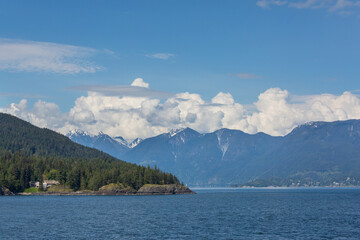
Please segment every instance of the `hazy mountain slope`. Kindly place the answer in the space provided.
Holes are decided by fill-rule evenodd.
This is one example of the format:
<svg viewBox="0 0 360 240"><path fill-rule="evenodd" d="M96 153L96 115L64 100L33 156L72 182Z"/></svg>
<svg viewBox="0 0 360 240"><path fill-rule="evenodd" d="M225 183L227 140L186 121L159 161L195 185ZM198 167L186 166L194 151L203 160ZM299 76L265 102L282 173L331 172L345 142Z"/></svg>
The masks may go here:
<svg viewBox="0 0 360 240"><path fill-rule="evenodd" d="M176 173L179 178L185 182L196 185L224 185L243 180L248 180L252 173L243 171L246 165L260 155L264 154L271 148L279 142L279 138L275 138L265 134L260 134L250 135L238 130L221 129L213 133L205 134L200 134L191 129L187 128L174 135L170 133L164 134L151 138L145 140L136 147L128 152L124 157L127 161L136 162L142 164L154 164L171 172Z"/></svg>
<svg viewBox="0 0 360 240"><path fill-rule="evenodd" d="M302 125L294 129L291 133L284 137L282 144L277 151L266 156L270 159L273 159L276 163L273 168L269 169L262 177L269 177L273 176L282 177L287 177L296 174L310 172L330 172L352 176L360 176L360 120L350 120L348 121L326 122L315 122Z"/></svg>
<svg viewBox="0 0 360 240"><path fill-rule="evenodd" d="M173 131L150 138L144 140L135 147L128 152L123 158L128 159L128 161L135 162L146 165L148 164L162 166L167 169L172 169L176 168L177 162L184 152L184 146L200 135L199 133L189 128L185 129L173 130Z"/></svg>
<svg viewBox="0 0 360 240"><path fill-rule="evenodd" d="M360 173L360 120L350 120L349 121L327 122L317 122L301 125L285 137L274 137L261 133L250 135L237 130L221 129L212 133L187 137L187 133L183 132L182 138L187 140L183 142L179 141L177 145L171 144L176 138L165 134L145 140L146 146L140 144L125 155L125 159L143 164L154 164L176 174L181 179L190 184L207 186L226 185L234 183L242 183L258 179L298 177L297 179L305 178L323 183L338 179L345 179L349 177L359 177Z"/></svg>

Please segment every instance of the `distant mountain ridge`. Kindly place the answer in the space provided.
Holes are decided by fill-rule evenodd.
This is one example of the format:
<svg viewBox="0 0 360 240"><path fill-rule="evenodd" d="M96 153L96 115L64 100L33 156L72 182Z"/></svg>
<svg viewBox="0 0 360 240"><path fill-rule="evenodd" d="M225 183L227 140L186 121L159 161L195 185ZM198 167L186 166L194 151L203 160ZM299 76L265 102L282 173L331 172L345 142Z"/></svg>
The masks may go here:
<svg viewBox="0 0 360 240"><path fill-rule="evenodd" d="M116 151L115 155L127 161L144 165L155 165L175 174L183 181L192 186L227 186L237 184L244 185L249 181L250 185L255 182L265 184L263 180L269 184L295 186L313 186L350 184L345 179L351 179L351 184L355 184L360 178L360 120L349 120L347 121L325 122L311 122L299 126L286 136L276 137L262 133L248 134L238 130L220 129L211 133L201 134L190 128L179 129L143 140L137 145L124 151ZM92 146L105 151L104 146L95 144Z"/></svg>
<svg viewBox="0 0 360 240"><path fill-rule="evenodd" d="M80 130L76 128L65 135L73 141L82 145L98 149L120 159L132 148L139 144L143 139L137 138L133 141L129 143L124 139L120 136L113 138L106 134L100 132L96 135L91 134L85 131Z"/></svg>

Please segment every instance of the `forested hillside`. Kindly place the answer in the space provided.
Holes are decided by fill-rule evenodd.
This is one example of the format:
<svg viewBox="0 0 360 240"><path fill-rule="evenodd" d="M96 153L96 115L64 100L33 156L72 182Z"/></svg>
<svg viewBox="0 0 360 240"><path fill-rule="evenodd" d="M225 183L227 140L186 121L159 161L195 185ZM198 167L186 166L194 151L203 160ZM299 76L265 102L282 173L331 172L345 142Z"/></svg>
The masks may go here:
<svg viewBox="0 0 360 240"><path fill-rule="evenodd" d="M28 181L57 180L62 184L69 187L74 190L98 190L101 186L112 183L119 183L137 190L145 184L179 184L178 180L174 175L163 172L159 170L128 163L114 158L109 155L97 150L79 145L62 135L47 129L41 129L10 115L0 113L0 186L4 186L14 192L21 192L30 186Z"/></svg>
<svg viewBox="0 0 360 240"><path fill-rule="evenodd" d="M97 158L114 158L109 155L95 149L82 146L82 145L73 143L69 138L48 129L42 129L32 125L29 123L8 114L0 113L0 151L9 151L13 153L20 152L29 156L46 156L72 158L78 157L90 159Z"/></svg>

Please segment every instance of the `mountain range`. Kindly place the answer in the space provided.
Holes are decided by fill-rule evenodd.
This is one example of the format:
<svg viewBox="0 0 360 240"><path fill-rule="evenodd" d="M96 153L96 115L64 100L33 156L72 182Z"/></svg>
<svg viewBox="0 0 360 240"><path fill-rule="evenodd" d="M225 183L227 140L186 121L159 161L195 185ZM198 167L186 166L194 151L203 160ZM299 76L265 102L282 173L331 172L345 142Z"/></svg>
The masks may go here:
<svg viewBox="0 0 360 240"><path fill-rule="evenodd" d="M76 129L69 132L66 136L70 138L73 141L82 145L89 147L98 149L111 155L120 158L132 148L142 141L141 139L136 139L129 143L121 137L115 137L113 138L101 132L96 135L88 134L90 133L80 130Z"/></svg>
<svg viewBox="0 0 360 240"><path fill-rule="evenodd" d="M360 120L349 120L347 121L325 122L312 122L299 126L286 136L276 137L262 133L248 134L238 130L220 129L214 132L202 134L190 128L178 129L153 137L138 141L138 144L130 145L121 137L112 138L103 133L94 136L81 131L74 131L66 136L76 142L99 149L126 161L143 165L156 166L174 174L187 184L191 186L227 186L231 185L238 186L343 186L360 185Z"/></svg>

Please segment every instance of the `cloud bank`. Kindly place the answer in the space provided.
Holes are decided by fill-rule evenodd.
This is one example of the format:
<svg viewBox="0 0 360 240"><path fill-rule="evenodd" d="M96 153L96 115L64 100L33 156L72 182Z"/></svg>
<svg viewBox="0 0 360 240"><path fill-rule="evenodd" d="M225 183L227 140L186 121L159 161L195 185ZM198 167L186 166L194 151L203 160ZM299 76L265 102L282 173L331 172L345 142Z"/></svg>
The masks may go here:
<svg viewBox="0 0 360 240"><path fill-rule="evenodd" d="M133 139L137 137L145 138L166 132L173 128L189 127L201 132L211 132L220 128L238 129L251 134L262 132L276 136L288 134L295 126L311 121L329 121L353 119L360 119L360 98L356 95L349 92L345 92L339 96L328 94L305 96L293 96L288 91L278 88L270 88L258 96L258 100L254 103L255 111L248 111L244 105L236 102L230 93L220 92L209 101L205 101L199 94L185 92L175 94L165 100L143 96L109 96L95 92L89 91L87 96L78 97L69 112L61 112L58 106L54 103L39 100L30 108L25 98L18 103L12 103L8 107L0 109L0 111L12 114L41 127L46 127L65 134L69 131L76 128L95 134L102 131L112 136L122 136L126 139ZM148 88L148 84L141 79L136 79L131 86L135 87Z"/></svg>
<svg viewBox="0 0 360 240"><path fill-rule="evenodd" d="M85 60L99 51L89 48L44 42L27 41L7 39L0 39L0 70L15 71L38 72L48 72L70 74L74 74L83 72L86 73L94 73L102 68L87 60Z"/></svg>

